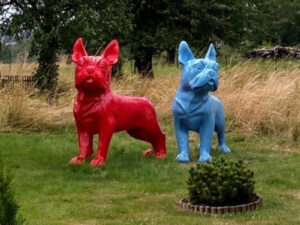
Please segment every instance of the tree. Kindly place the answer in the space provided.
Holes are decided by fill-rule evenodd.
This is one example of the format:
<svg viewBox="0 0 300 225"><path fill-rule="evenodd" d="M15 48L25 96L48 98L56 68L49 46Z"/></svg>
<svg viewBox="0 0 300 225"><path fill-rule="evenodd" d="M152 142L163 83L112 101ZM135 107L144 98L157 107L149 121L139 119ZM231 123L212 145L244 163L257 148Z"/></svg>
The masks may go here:
<svg viewBox="0 0 300 225"><path fill-rule="evenodd" d="M300 28L300 1L292 0L281 1L279 0L273 0L263 1L255 0L252 6L253 10L251 23L252 21L251 34L249 35L249 39L253 44L253 46L260 45L265 41L275 45L294 45L299 44Z"/></svg>
<svg viewBox="0 0 300 225"><path fill-rule="evenodd" d="M192 40L192 34L189 29L190 23L190 10L187 6L189 5L184 2L186 1L178 0L168 1L167 7L163 10L162 16L163 15L162 23L159 25L157 34L160 45L159 51L167 51L167 62L171 64L175 62L175 56L177 47L181 40L185 40L188 41Z"/></svg>
<svg viewBox="0 0 300 225"><path fill-rule="evenodd" d="M17 36L22 32L26 31L32 38L32 43L31 54L38 54L38 68L34 76L37 86L44 92L49 92L51 99L55 94L57 85L58 71L57 58L59 51L70 53L74 41L81 35L89 45L87 49L96 51L99 47L99 42L103 45L110 40L114 38L123 38L130 29L131 25L130 16L127 12L126 2L121 0L111 1L99 0L95 1L89 0L62 0L60 1L46 0L35 1L31 0L7 0L0 3L2 13L7 13L2 18L3 22L1 25L2 30L7 34L11 36Z"/></svg>
<svg viewBox="0 0 300 225"><path fill-rule="evenodd" d="M191 35L187 28L189 24L188 13L186 6L183 1L177 0L172 1L168 0L159 0L149 1L141 0L139 1L131 1L132 7L132 12L135 16L133 22L133 26L134 26L131 38L131 45L133 57L135 61L135 66L137 69L139 74L144 77L153 77L152 62L152 58L153 54L166 50L168 53L170 63L174 62L175 50L179 42L183 37Z"/></svg>
<svg viewBox="0 0 300 225"><path fill-rule="evenodd" d="M239 1L231 0L200 0L173 0L161 0L149 1L141 0L139 1L133 1L132 11L135 16L134 21L134 30L131 41L133 56L138 72L143 76L153 76L152 65L152 57L154 53L158 53L165 50L168 52L168 62L174 62L175 52L180 41L185 40L194 45L199 51L208 46L209 42L216 42L220 44L228 44L234 46L239 45L244 39L247 32L246 28L248 24L246 15L249 0L243 0Z"/></svg>
<svg viewBox="0 0 300 225"><path fill-rule="evenodd" d="M139 1L133 1L129 1L132 6L132 13L135 15L133 21L134 26L133 31L131 35L131 45L133 57L135 61L135 66L142 77L148 76L153 78L152 61L152 56L155 50L156 45L157 41L156 36L157 25L160 20L159 10L162 6L160 0L148 1L143 0Z"/></svg>
<svg viewBox="0 0 300 225"><path fill-rule="evenodd" d="M190 22L188 26L191 40L188 40L200 50L207 47L210 42L214 42L218 45L228 44L234 47L239 46L246 36L247 32L246 28L249 25L247 20L246 13L249 9L248 8L248 4L249 0L242 0L238 1L232 0L217 0L209 1L211 0L195 1L197 0L190 1L186 0L185 2L187 10L185 10L190 12L187 19Z"/></svg>

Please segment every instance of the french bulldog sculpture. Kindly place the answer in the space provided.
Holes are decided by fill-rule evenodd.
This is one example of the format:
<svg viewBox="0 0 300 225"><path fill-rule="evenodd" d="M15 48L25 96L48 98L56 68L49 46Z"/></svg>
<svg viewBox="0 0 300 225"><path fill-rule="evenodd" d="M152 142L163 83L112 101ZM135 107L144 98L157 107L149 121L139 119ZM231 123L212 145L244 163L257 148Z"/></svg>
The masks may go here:
<svg viewBox="0 0 300 225"><path fill-rule="evenodd" d="M182 66L182 71L180 84L175 96L172 107L174 119L174 125L179 153L175 159L183 164L189 162L189 140L188 133L190 130L199 133L200 139L200 143L198 147L200 152L199 162L204 162L212 159L210 154L212 138L214 130L217 132L219 150L226 153L231 152L225 141L225 120L221 101L217 98L209 94L217 89L218 85L218 74L219 66L216 60L216 52L212 43L210 46L204 59L195 59L193 54L185 40L180 43L178 54L178 59Z"/></svg>
<svg viewBox="0 0 300 225"><path fill-rule="evenodd" d="M148 156L154 152L157 158L164 158L166 155L165 134L161 131L157 118L155 110L151 102L145 98L139 97L132 97L117 95L110 89L111 73L111 68L118 61L119 51L118 41L112 40L100 56L88 56L81 37L75 43L73 48L72 59L76 64L75 75L75 86L78 91L75 101L73 110L77 129L78 136L79 154L70 161L71 164L79 164L93 154L93 135L98 134L99 141L97 153L90 165L96 167L103 165L107 156L109 146L113 133L125 130L133 137L150 143L153 147L143 153Z"/></svg>

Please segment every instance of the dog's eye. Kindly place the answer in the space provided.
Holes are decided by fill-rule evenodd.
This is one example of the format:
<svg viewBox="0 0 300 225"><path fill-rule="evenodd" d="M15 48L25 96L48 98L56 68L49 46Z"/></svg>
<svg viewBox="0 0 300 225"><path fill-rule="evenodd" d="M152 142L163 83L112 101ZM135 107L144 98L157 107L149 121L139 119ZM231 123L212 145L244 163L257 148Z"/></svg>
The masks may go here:
<svg viewBox="0 0 300 225"><path fill-rule="evenodd" d="M218 71L219 69L219 64L217 63L213 65L215 66L213 67L215 71Z"/></svg>
<svg viewBox="0 0 300 225"><path fill-rule="evenodd" d="M102 70L106 70L107 64L105 64L105 63L100 61L100 62L97 63L97 67L101 69Z"/></svg>
<svg viewBox="0 0 300 225"><path fill-rule="evenodd" d="M77 65L82 66L83 66L85 62L84 61L81 57L76 63Z"/></svg>
<svg viewBox="0 0 300 225"><path fill-rule="evenodd" d="M202 64L201 62L196 64L195 63L194 67L199 70L203 70L204 68L203 62Z"/></svg>

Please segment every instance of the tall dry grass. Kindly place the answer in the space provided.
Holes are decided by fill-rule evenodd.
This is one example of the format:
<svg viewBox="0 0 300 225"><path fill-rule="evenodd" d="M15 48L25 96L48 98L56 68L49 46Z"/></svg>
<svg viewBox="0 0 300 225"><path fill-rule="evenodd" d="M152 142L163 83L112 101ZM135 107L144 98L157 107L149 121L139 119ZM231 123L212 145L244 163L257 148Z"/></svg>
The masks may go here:
<svg viewBox="0 0 300 225"><path fill-rule="evenodd" d="M159 77L152 80L135 77L131 77L127 76L123 79L114 81L112 85L113 90L118 93L131 96L140 96L145 97L151 100L154 105L158 115L162 119L166 119L172 116L171 106L172 108L172 100L175 94L178 84L180 78L179 74L168 74L164 76Z"/></svg>
<svg viewBox="0 0 300 225"><path fill-rule="evenodd" d="M274 66L267 68L263 71L256 65L252 63L244 63L246 64L236 66L228 70L221 72L219 89L216 94L222 99L226 113L238 130L247 133L254 134L279 135L288 137L296 141L300 140L300 69L296 67L283 70Z"/></svg>
<svg viewBox="0 0 300 225"><path fill-rule="evenodd" d="M279 135L295 141L300 141L300 69L298 65L294 63L289 67L278 66L278 64L268 64L268 65L250 61L239 64L232 67L221 68L218 92L212 93L222 100L224 106L227 119L227 129L248 134ZM60 84L57 104L50 106L45 102L45 98L36 95L35 90L24 91L22 88L15 87L10 90L2 89L0 93L0 129L15 129L44 126L45 123L49 126L56 124L66 124L73 123L72 107L74 97L76 93L73 87L74 77L74 70L73 66L62 64L60 68ZM136 76L131 75L127 75L122 79L112 81L112 89L118 93L128 95L144 96L150 99L154 104L160 119L166 119L171 123L172 113L171 108L173 97L176 91L180 77L180 68L172 67L162 67L156 71L156 78L152 80L142 79Z"/></svg>
<svg viewBox="0 0 300 225"><path fill-rule="evenodd" d="M38 66L37 63L29 63L25 61L23 62L19 62L8 64L0 64L0 74L3 75L22 75L20 76L27 75L31 75L37 67Z"/></svg>
<svg viewBox="0 0 300 225"><path fill-rule="evenodd" d="M44 120L45 117L39 112L41 103L38 99L34 99L29 96L33 94L33 90L27 88L20 84L7 87L0 89L0 131L5 132L13 130L23 130L29 128L33 129L37 129Z"/></svg>
<svg viewBox="0 0 300 225"><path fill-rule="evenodd" d="M221 99L223 103L227 119L227 129L233 130L247 134L278 135L289 138L294 141L300 141L300 69L298 65L294 64L289 68L284 68L280 67L276 64L262 65L259 63L249 61L225 69L221 69L220 74L219 88L217 92L212 93ZM160 75L152 81L129 77L114 83L113 86L116 91L123 94L143 96L147 97L152 100L156 108L160 118L170 118L172 115L171 107L173 98L179 83L180 71L178 70L168 74Z"/></svg>
<svg viewBox="0 0 300 225"><path fill-rule="evenodd" d="M41 96L37 90L30 88L28 88L20 84L16 84L18 85L8 86L0 90L0 132L23 131L37 131L46 130L54 126L61 125L67 125L73 123L72 110L72 102L65 103L62 98L71 98L66 95L62 96L57 104L49 105L47 101L47 96Z"/></svg>

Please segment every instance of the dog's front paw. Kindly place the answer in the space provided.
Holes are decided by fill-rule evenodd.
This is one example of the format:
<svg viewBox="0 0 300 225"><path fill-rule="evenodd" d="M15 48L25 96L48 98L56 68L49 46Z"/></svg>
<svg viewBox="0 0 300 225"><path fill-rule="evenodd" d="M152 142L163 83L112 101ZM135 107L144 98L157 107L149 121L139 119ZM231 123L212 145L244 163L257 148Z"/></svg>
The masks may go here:
<svg viewBox="0 0 300 225"><path fill-rule="evenodd" d="M95 157L90 163L91 166L94 167L99 167L103 166L105 161L104 158L100 157Z"/></svg>
<svg viewBox="0 0 300 225"><path fill-rule="evenodd" d="M230 148L226 145L225 144L220 146L219 145L219 150L222 152L226 153L230 153L231 152Z"/></svg>
<svg viewBox="0 0 300 225"><path fill-rule="evenodd" d="M176 160L180 163L188 163L189 162L189 158L188 154L187 154L183 152L184 153L181 153L177 155Z"/></svg>
<svg viewBox="0 0 300 225"><path fill-rule="evenodd" d="M153 149L149 149L145 151L144 150L143 156L145 157L153 154L154 153L155 153L155 157L158 159L164 159L166 157L166 153L162 151L155 152Z"/></svg>
<svg viewBox="0 0 300 225"><path fill-rule="evenodd" d="M73 157L70 161L69 163L74 165L78 165L82 163L83 161L84 163L85 158L81 156L75 156L77 157Z"/></svg>
<svg viewBox="0 0 300 225"><path fill-rule="evenodd" d="M153 149L149 149L145 151L144 151L143 155L144 157L152 155L154 152L154 150Z"/></svg>
<svg viewBox="0 0 300 225"><path fill-rule="evenodd" d="M198 162L201 163L208 161L212 161L212 158L210 154L206 152L202 153L200 153L200 156Z"/></svg>
<svg viewBox="0 0 300 225"><path fill-rule="evenodd" d="M162 159L166 158L166 153L161 151L157 151L159 152L156 152L156 158L158 159Z"/></svg>

